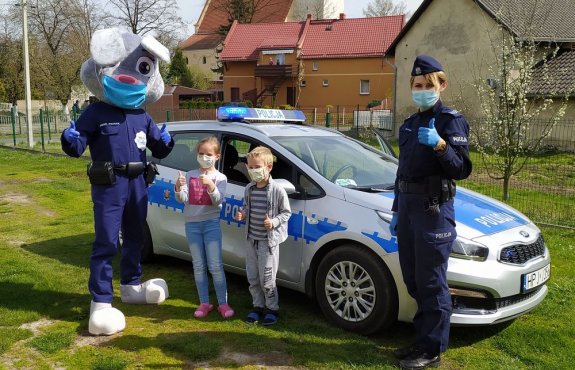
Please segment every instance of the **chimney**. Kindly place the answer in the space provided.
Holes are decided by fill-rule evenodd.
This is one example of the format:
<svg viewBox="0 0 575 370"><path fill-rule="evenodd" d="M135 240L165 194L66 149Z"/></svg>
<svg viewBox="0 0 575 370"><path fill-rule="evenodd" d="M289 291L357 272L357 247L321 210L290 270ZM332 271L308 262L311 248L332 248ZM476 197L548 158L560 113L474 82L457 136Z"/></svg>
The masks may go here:
<svg viewBox="0 0 575 370"><path fill-rule="evenodd" d="M311 20L312 19L312 15L311 14L307 14L306 17L306 19L310 19Z"/></svg>
<svg viewBox="0 0 575 370"><path fill-rule="evenodd" d="M344 20L346 17L345 13L340 13L339 15L339 19L342 20Z"/></svg>

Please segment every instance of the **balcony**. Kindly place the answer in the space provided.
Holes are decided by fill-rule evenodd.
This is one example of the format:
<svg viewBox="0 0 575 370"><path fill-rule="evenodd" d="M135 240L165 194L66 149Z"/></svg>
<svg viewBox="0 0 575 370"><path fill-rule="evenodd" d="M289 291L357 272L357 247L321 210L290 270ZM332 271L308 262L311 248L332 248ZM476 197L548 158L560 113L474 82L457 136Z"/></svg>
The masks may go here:
<svg viewBox="0 0 575 370"><path fill-rule="evenodd" d="M296 76L296 68L292 68L292 65L260 65L255 67L255 77L283 77L287 78Z"/></svg>

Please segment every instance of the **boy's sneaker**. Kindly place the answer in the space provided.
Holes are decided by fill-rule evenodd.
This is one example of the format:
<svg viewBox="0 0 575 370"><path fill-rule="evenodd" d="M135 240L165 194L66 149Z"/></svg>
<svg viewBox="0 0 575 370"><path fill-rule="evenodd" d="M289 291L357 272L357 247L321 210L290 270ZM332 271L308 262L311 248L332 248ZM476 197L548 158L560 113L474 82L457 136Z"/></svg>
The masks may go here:
<svg viewBox="0 0 575 370"><path fill-rule="evenodd" d="M276 311L268 311L265 315L263 320L262 325L266 326L270 326L276 324L279 318L279 313Z"/></svg>
<svg viewBox="0 0 575 370"><path fill-rule="evenodd" d="M262 308L255 307L251 312L250 311L246 317L245 322L249 324L255 324L259 322L260 321L263 310Z"/></svg>

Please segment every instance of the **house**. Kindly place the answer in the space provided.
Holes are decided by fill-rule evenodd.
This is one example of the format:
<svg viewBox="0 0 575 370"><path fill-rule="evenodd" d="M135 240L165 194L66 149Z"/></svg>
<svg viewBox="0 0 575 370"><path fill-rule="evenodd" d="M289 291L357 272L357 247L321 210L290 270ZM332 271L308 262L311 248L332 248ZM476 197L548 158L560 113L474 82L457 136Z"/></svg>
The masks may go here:
<svg viewBox="0 0 575 370"><path fill-rule="evenodd" d="M196 24L195 33L182 42L179 46L189 66L194 65L210 76L214 89L221 89L222 75L214 71L218 66L218 53L221 49L221 44L224 38L218 31L229 22L229 15L226 11L228 0L205 0L204 7ZM259 0L256 5L257 9L251 21L252 23L293 21L312 5L314 10L321 9L320 15L335 15L343 12L344 0Z"/></svg>
<svg viewBox="0 0 575 370"><path fill-rule="evenodd" d="M343 13L336 19L312 20L310 16L303 22L244 24L234 23L224 42L220 58L224 65L224 100L250 100L258 105L276 106L286 104L303 107L348 106L360 106L364 108L371 101L391 97L394 86L394 72L393 59L384 58L384 52L399 33L404 23L404 16L395 16L347 19Z"/></svg>
<svg viewBox="0 0 575 370"><path fill-rule="evenodd" d="M179 85L166 85L164 88L164 92L158 101L146 105L145 109L152 117L157 122L162 122L168 120L181 120L190 119L186 116L180 116L181 112L182 104L194 100L202 100L211 101L215 100L215 94L211 91L205 91Z"/></svg>
<svg viewBox="0 0 575 370"><path fill-rule="evenodd" d="M556 95L568 93L575 86L575 33L573 22L575 18L575 0L556 0L543 2L535 0L424 0L397 37L386 51L386 55L395 57L397 72L396 102L398 117L405 117L415 111L411 99L409 82L413 61L418 54L426 54L436 57L443 65L448 75L450 86L442 98L450 105L463 112L469 117L476 117L481 115L478 108L477 91L472 85L473 80L483 79L486 84L493 84L499 79L488 68L496 62L498 50L491 41L500 37L498 33L507 32L520 37L530 36L540 43L542 56L545 52L543 47L550 44L559 46L559 53L549 64L555 88L551 89L550 85L537 80L531 90ZM575 99L569 102L566 118L575 116ZM542 65L534 65L537 74L537 69L543 69Z"/></svg>

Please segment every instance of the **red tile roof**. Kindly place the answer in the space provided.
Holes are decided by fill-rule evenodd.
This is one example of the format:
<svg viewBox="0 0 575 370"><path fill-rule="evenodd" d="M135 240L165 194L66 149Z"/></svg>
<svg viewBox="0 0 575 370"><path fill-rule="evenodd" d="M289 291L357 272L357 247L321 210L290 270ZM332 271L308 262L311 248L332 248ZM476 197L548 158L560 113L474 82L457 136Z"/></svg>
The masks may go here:
<svg viewBox="0 0 575 370"><path fill-rule="evenodd" d="M304 59L361 57L382 56L403 27L405 19L403 15L395 16L323 20L304 22L269 23L251 24L234 24L224 43L224 48L219 58L224 61L257 60L259 51L263 49L296 48L299 42L301 46L301 52L300 57Z"/></svg>
<svg viewBox="0 0 575 370"><path fill-rule="evenodd" d="M193 34L187 39L179 44L180 49L185 50L187 49L192 50L196 50L213 49L218 46L223 39L222 35L216 34Z"/></svg>
<svg viewBox="0 0 575 370"><path fill-rule="evenodd" d="M202 16L199 21L198 33L213 33L217 32L220 26L228 24L228 14L225 10L229 0L207 0L206 4L207 8L202 12ZM258 9L252 19L252 23L273 22L284 22L286 19L292 4L294 0L257 0L255 3Z"/></svg>
<svg viewBox="0 0 575 370"><path fill-rule="evenodd" d="M296 48L299 39L304 29L305 22L283 22L281 23L234 24L224 42L224 48L220 56L221 61L254 60L258 59L259 50L264 49L291 48Z"/></svg>
<svg viewBox="0 0 575 370"><path fill-rule="evenodd" d="M404 15L394 16L360 18L340 19L334 20L312 21L306 35L301 53L301 58L308 59L343 57L374 56L382 56L402 29L405 19Z"/></svg>

